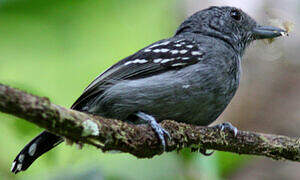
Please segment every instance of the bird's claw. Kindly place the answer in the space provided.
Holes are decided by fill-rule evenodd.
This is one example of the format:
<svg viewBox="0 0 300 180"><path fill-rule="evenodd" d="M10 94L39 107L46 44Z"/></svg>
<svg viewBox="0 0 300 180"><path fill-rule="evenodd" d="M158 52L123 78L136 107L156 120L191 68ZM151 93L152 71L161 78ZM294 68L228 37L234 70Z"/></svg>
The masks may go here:
<svg viewBox="0 0 300 180"><path fill-rule="evenodd" d="M163 128L161 127L164 134L165 135L167 136L168 140L171 140L171 136L169 132Z"/></svg>
<svg viewBox="0 0 300 180"><path fill-rule="evenodd" d="M165 134L168 138L168 141L169 139L170 141L171 137L168 131L161 127L161 125L156 122L155 118L149 115L142 112L138 112L137 115L141 120L147 123L148 123L158 136L160 141L163 148L163 153L166 149L166 147Z"/></svg>
<svg viewBox="0 0 300 180"><path fill-rule="evenodd" d="M155 121L152 121L148 123L150 124L150 125L154 131L155 131L159 138L161 142L162 148L163 146L163 151L165 151L166 147L165 135L169 138L167 139L171 139L171 137L168 131L167 131L163 128Z"/></svg>
<svg viewBox="0 0 300 180"><path fill-rule="evenodd" d="M213 151L209 153L207 153L207 149L200 148L199 151L202 155L206 156L210 156L215 152Z"/></svg>
<svg viewBox="0 0 300 180"><path fill-rule="evenodd" d="M229 132L233 133L234 137L236 137L238 132L238 129L231 124L232 123L226 122L224 123L222 123L215 126L213 127L220 129L220 131L228 130Z"/></svg>

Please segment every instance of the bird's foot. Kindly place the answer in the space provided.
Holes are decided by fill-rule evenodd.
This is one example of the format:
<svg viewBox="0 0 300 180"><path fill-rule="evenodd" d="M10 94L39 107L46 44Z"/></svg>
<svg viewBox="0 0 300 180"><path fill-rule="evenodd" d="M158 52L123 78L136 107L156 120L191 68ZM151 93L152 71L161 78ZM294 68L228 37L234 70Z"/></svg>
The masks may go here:
<svg viewBox="0 0 300 180"><path fill-rule="evenodd" d="M232 123L226 122L224 123L222 123L214 126L212 127L220 129L220 131L224 131L226 130L233 134L235 138L238 132L238 129L231 124Z"/></svg>
<svg viewBox="0 0 300 180"><path fill-rule="evenodd" d="M135 114L139 117L141 122L148 123L151 127L156 133L158 135L159 139L161 142L162 147L164 152L166 148L166 142L164 136L165 134L170 140L171 138L171 137L168 131L167 131L163 128L156 122L155 118L150 115L147 114L142 112L139 112Z"/></svg>
<svg viewBox="0 0 300 180"><path fill-rule="evenodd" d="M213 151L208 153L207 150L207 149L200 148L199 151L202 155L206 156L210 156L215 152Z"/></svg>
<svg viewBox="0 0 300 180"><path fill-rule="evenodd" d="M211 127L216 128L221 130L219 131L227 131L233 134L235 138L238 132L238 129L231 124L232 123L226 122L224 123L219 124ZM209 156L213 154L215 152L213 151L208 153L207 150L208 149L201 148L197 150L201 153L201 154L205 156Z"/></svg>
<svg viewBox="0 0 300 180"><path fill-rule="evenodd" d="M198 148L197 147L195 148L192 147L191 150L191 152L198 152L205 156L209 156L213 154L215 152L213 151L212 151L208 153L207 151L208 150L202 147Z"/></svg>

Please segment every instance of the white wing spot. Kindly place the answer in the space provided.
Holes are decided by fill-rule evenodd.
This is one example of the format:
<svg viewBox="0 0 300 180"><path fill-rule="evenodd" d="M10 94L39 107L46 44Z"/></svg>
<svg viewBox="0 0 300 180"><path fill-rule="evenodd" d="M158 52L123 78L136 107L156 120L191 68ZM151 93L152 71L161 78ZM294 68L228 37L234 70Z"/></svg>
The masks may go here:
<svg viewBox="0 0 300 180"><path fill-rule="evenodd" d="M22 162L23 161L25 156L23 155L25 154L21 154L18 159L21 164Z"/></svg>
<svg viewBox="0 0 300 180"><path fill-rule="evenodd" d="M132 61L129 61L124 64L125 66L133 63Z"/></svg>
<svg viewBox="0 0 300 180"><path fill-rule="evenodd" d="M153 46L147 47L150 48L151 50L151 48L160 46L164 45L168 45L170 42L171 41L167 41L162 43L151 45Z"/></svg>
<svg viewBox="0 0 300 180"><path fill-rule="evenodd" d="M193 45L188 45L185 47L189 48L193 48Z"/></svg>
<svg viewBox="0 0 300 180"><path fill-rule="evenodd" d="M176 63L171 65L173 67L184 65L187 63Z"/></svg>
<svg viewBox="0 0 300 180"><path fill-rule="evenodd" d="M177 50L176 50L169 51L173 54L178 54L179 51Z"/></svg>
<svg viewBox="0 0 300 180"><path fill-rule="evenodd" d="M162 63L166 63L172 60L170 59L165 59L160 62Z"/></svg>
<svg viewBox="0 0 300 180"><path fill-rule="evenodd" d="M21 171L22 167L22 164L17 164L17 171Z"/></svg>
<svg viewBox="0 0 300 180"><path fill-rule="evenodd" d="M160 49L156 49L152 51L155 53L159 53L160 51Z"/></svg>
<svg viewBox="0 0 300 180"><path fill-rule="evenodd" d="M191 54L194 55L202 55L202 53L198 51L192 51Z"/></svg>
<svg viewBox="0 0 300 180"><path fill-rule="evenodd" d="M173 61L175 59L173 58L169 59L165 59L161 61L162 65L164 63L170 62L168 61Z"/></svg>
<svg viewBox="0 0 300 180"><path fill-rule="evenodd" d="M136 63L140 63L140 64L148 62L147 60L143 59L137 59L135 60L126 62L124 65L135 64Z"/></svg>
<svg viewBox="0 0 300 180"><path fill-rule="evenodd" d="M173 46L177 47L181 47L183 45L179 44L177 44Z"/></svg>
<svg viewBox="0 0 300 180"><path fill-rule="evenodd" d="M15 160L12 164L11 169L12 172L15 166L16 162Z"/></svg>
<svg viewBox="0 0 300 180"><path fill-rule="evenodd" d="M156 53L163 52L164 53L169 51L169 49L156 49L152 51Z"/></svg>
<svg viewBox="0 0 300 180"><path fill-rule="evenodd" d="M180 50L180 54L184 54L188 52L187 50Z"/></svg>
<svg viewBox="0 0 300 180"><path fill-rule="evenodd" d="M159 58L158 59L154 59L153 61L154 63L158 63L164 59Z"/></svg>
<svg viewBox="0 0 300 180"><path fill-rule="evenodd" d="M161 43L161 45L167 45L171 42L170 41L166 41L166 42Z"/></svg>
<svg viewBox="0 0 300 180"><path fill-rule="evenodd" d="M191 58L188 57L187 57L180 58L183 60L187 60Z"/></svg>
<svg viewBox="0 0 300 180"><path fill-rule="evenodd" d="M134 62L136 63L140 63L141 64L149 62L145 59L141 59L141 60Z"/></svg>
<svg viewBox="0 0 300 180"><path fill-rule="evenodd" d="M151 52L152 50L147 48L147 49L144 50L144 52Z"/></svg>
<svg viewBox="0 0 300 180"><path fill-rule="evenodd" d="M168 52L170 50L168 49L161 49L161 52L165 53L163 52Z"/></svg>
<svg viewBox="0 0 300 180"><path fill-rule="evenodd" d="M28 151L28 153L31 157L32 156L35 154L36 151L36 148L37 144L35 143L33 143L30 147Z"/></svg>
<svg viewBox="0 0 300 180"><path fill-rule="evenodd" d="M182 88L186 89L190 87L190 85L183 85Z"/></svg>
<svg viewBox="0 0 300 180"><path fill-rule="evenodd" d="M174 42L178 43L184 40L185 39L181 39Z"/></svg>

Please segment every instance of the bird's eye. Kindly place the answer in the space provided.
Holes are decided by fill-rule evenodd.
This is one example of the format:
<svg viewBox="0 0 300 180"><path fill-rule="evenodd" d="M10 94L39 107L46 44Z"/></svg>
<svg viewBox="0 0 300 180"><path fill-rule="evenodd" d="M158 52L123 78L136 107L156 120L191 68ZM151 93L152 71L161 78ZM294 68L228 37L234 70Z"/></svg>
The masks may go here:
<svg viewBox="0 0 300 180"><path fill-rule="evenodd" d="M241 12L239 10L235 9L236 10L232 10L230 13L230 16L237 21L240 21L242 18Z"/></svg>

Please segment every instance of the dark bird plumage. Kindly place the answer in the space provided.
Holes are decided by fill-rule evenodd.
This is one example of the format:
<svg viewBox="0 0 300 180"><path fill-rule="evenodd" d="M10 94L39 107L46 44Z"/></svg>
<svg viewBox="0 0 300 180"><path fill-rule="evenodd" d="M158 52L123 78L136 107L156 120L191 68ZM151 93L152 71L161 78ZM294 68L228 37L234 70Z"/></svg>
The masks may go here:
<svg viewBox="0 0 300 180"><path fill-rule="evenodd" d="M286 32L278 28L258 25L254 20L241 10L233 7L211 7L194 14L181 24L173 37L156 42L142 49L136 53L118 62L95 79L84 91L71 108L76 110L135 123L148 123L154 129L161 141L164 149L165 144L164 136L169 134L157 123L165 119L170 119L180 122L197 125L209 125L221 114L233 97L239 84L241 69L241 60L246 47L255 39L272 38L282 35ZM28 144L15 159L11 171L15 173L26 170L36 158L62 142L62 138L45 131Z"/></svg>

